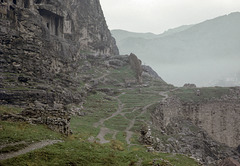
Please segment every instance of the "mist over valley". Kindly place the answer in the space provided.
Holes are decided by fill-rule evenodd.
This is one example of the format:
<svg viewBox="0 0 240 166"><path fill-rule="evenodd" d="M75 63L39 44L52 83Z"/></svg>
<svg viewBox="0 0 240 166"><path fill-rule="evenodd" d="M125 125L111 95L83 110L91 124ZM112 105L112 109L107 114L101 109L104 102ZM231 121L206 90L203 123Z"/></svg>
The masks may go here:
<svg viewBox="0 0 240 166"><path fill-rule="evenodd" d="M222 16L193 25L184 25L174 29L170 29L161 34L145 33L137 33L120 30L112 30L111 33L115 38L121 54L128 54L132 52L136 54L141 59L143 63L149 65L167 82L177 86L181 86L186 83L194 83L198 86L238 86L240 83L240 67L239 63L240 59L240 21L239 23L240 15L239 11L228 15Z"/></svg>

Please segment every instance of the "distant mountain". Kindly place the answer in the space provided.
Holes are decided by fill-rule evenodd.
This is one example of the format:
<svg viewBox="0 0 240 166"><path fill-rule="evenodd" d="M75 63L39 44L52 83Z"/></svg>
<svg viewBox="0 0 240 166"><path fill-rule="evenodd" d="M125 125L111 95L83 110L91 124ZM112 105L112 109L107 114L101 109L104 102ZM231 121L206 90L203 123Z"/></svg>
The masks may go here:
<svg viewBox="0 0 240 166"><path fill-rule="evenodd" d="M162 34L156 35L149 33L145 34L126 32L125 35L121 35L120 31L112 31L113 36L115 37L121 54L128 54L131 52L135 53L143 62L153 66L153 67L163 79L170 83L181 86L186 82L193 82L200 86L205 86L207 82L213 82L213 80L219 80L239 72L240 68L239 62L240 62L240 12L236 12L228 15L221 16L214 19L208 20L198 24L186 26L182 26L174 29L169 30Z"/></svg>
<svg viewBox="0 0 240 166"><path fill-rule="evenodd" d="M118 44L124 43L125 40L130 40L134 38L141 39L152 39L157 38L174 34L185 30L193 26L194 25L184 25L179 27L171 29L170 29L161 34L156 34L148 32L149 33L143 33L131 32L124 30L119 29L111 30L112 35L114 36Z"/></svg>
<svg viewBox="0 0 240 166"><path fill-rule="evenodd" d="M153 33L141 33L131 32L123 30L118 29L116 30L111 30L112 35L114 36L117 41L118 42L122 40L124 40L128 38L136 38L151 39L158 37L159 36Z"/></svg>
<svg viewBox="0 0 240 166"><path fill-rule="evenodd" d="M193 26L195 25L184 25L179 27L171 29L170 29L159 35L157 36L160 37L171 35L188 29L192 27Z"/></svg>

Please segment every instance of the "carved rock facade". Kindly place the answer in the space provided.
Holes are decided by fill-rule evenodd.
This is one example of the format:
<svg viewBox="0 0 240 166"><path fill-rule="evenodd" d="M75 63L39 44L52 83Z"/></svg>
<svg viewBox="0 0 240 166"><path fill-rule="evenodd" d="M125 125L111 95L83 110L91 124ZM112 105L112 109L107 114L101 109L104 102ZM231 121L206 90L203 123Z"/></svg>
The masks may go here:
<svg viewBox="0 0 240 166"><path fill-rule="evenodd" d="M65 108L54 109L54 105L59 104L67 105L72 103L76 104L80 104L87 92L87 88L80 92L77 90L82 79L79 72L81 65L86 59L86 55L99 56L103 55L105 56L118 55L118 50L114 39L111 35L106 24L99 0L6 0L2 0L0 4L0 98L0 104L6 104L17 105L27 109L30 107L34 113L38 112L44 117L39 122L48 124L52 129L55 123L54 118L47 118L55 116L45 114L44 111L55 112L55 111L66 112ZM48 109L39 111L31 106L37 101L48 106ZM61 129L56 129L64 133L70 133L63 130L67 129L69 120L67 116L62 116L64 122L60 124L66 126Z"/></svg>

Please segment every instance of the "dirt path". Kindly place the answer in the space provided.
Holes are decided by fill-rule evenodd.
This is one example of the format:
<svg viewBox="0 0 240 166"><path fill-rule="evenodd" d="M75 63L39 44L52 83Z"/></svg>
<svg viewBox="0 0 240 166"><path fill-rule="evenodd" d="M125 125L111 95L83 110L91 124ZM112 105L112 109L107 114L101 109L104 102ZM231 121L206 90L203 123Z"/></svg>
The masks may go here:
<svg viewBox="0 0 240 166"><path fill-rule="evenodd" d="M101 144L111 142L104 138L106 134L110 133L113 134L112 139L115 139L118 132L105 127L104 122L120 114L121 115L128 120L129 120L129 124L127 128L125 129L126 135L125 139L128 145L131 146L131 139L134 133L135 132L130 131L133 127L135 123L137 117L141 116L145 113L146 113L148 108L157 102L151 103L142 108L142 110L140 114L136 116L132 119L130 120L125 117L125 114L128 112L122 112L124 105L121 101L120 102L119 96L126 94L124 93L123 93L116 97L116 98L118 102L118 108L116 112L115 112L110 116L106 118L98 120L100 121L98 122L93 125L95 127L99 127L100 125L100 131L98 135L97 136L98 139ZM161 92L158 94L164 97L161 101L164 102L168 97L168 92L170 91L165 91L167 92ZM136 108L132 111L136 112L135 111L140 108Z"/></svg>
<svg viewBox="0 0 240 166"><path fill-rule="evenodd" d="M131 143L131 139L133 134L133 132L129 130L134 126L135 122L135 118L131 120L129 126L126 128L125 133L126 131L126 138L125 139L128 145L132 144Z"/></svg>
<svg viewBox="0 0 240 166"><path fill-rule="evenodd" d="M160 101L165 102L168 97L169 97L168 93L171 92L178 90L180 88L175 88L173 89L168 91L162 92L161 92L158 94L164 97L164 98Z"/></svg>
<svg viewBox="0 0 240 166"><path fill-rule="evenodd" d="M133 126L134 126L136 118L139 116L140 116L147 112L147 108L154 104L155 103L150 103L152 104L149 104L146 106L142 108L142 112L131 120L128 127L127 127L125 131L126 133L126 138L125 139L128 145L131 145L131 140L133 134L135 134L131 131L130 131Z"/></svg>
<svg viewBox="0 0 240 166"><path fill-rule="evenodd" d="M55 144L63 141L60 140L45 140L40 142L32 144L31 144L25 148L16 152L12 152L4 154L0 154L0 160L4 160L18 156L32 151L38 149L42 148L49 145Z"/></svg>
<svg viewBox="0 0 240 166"><path fill-rule="evenodd" d="M104 78L110 74L108 73L104 73L103 75L98 77L99 78L92 79L95 81L100 81Z"/></svg>
<svg viewBox="0 0 240 166"><path fill-rule="evenodd" d="M112 131L109 129L105 127L104 122L120 114L121 114L121 113L123 109L123 105L121 101L120 101L118 97L124 94L123 92L122 94L121 94L118 96L116 98L118 102L118 108L116 112L115 112L109 117L102 119L100 119L100 121L96 123L92 126L97 127L101 126L99 134L98 133L97 137L100 141L98 142L102 144L107 143L111 141L106 140L104 137L105 135L109 133L113 133L113 139L116 138L117 131Z"/></svg>
<svg viewBox="0 0 240 166"><path fill-rule="evenodd" d="M166 94L170 91L165 91L167 92L161 92L158 94L164 97L162 100L163 103L168 97L168 94Z"/></svg>
<svg viewBox="0 0 240 166"><path fill-rule="evenodd" d="M104 144L105 143L109 143L110 141L105 139L104 136L109 133L113 133L110 131L111 130L105 127L101 127L99 134L97 136L98 140L99 138L99 143Z"/></svg>
<svg viewBox="0 0 240 166"><path fill-rule="evenodd" d="M120 96L120 95L117 97L116 98L118 102L118 108L116 112L115 112L109 117L103 119L99 119L101 120L93 125L95 127L101 126L99 125L104 125L104 122L118 115L122 112L123 106L122 102L117 98Z"/></svg>
<svg viewBox="0 0 240 166"><path fill-rule="evenodd" d="M126 141L128 145L131 145L131 141L130 141L132 137L133 133L134 132L130 131L133 126L134 126L136 118L139 116L140 116L147 112L147 109L154 104L156 103L152 103L150 104L149 104L146 106L142 108L142 111L138 116L134 117L135 118L131 120L129 125L126 129L125 131L126 133ZM164 91L166 92L161 92L158 94L164 97L161 101L163 102L169 97L168 94L169 91ZM178 88L174 89L175 90Z"/></svg>
<svg viewBox="0 0 240 166"><path fill-rule="evenodd" d="M13 146L22 144L26 144L26 142L25 141L21 141L19 142L12 143L1 145L0 144L0 149L10 146Z"/></svg>

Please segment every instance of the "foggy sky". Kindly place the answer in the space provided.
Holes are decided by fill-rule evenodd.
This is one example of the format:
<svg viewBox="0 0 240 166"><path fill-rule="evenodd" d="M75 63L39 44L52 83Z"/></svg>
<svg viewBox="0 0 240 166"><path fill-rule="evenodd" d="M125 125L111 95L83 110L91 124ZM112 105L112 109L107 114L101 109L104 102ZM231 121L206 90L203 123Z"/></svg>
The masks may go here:
<svg viewBox="0 0 240 166"><path fill-rule="evenodd" d="M121 29L136 32L152 32L158 34L163 32L168 29L177 27L183 25L195 24L200 22L233 12L240 11L240 0L100 0L106 20L110 30L115 29Z"/></svg>

